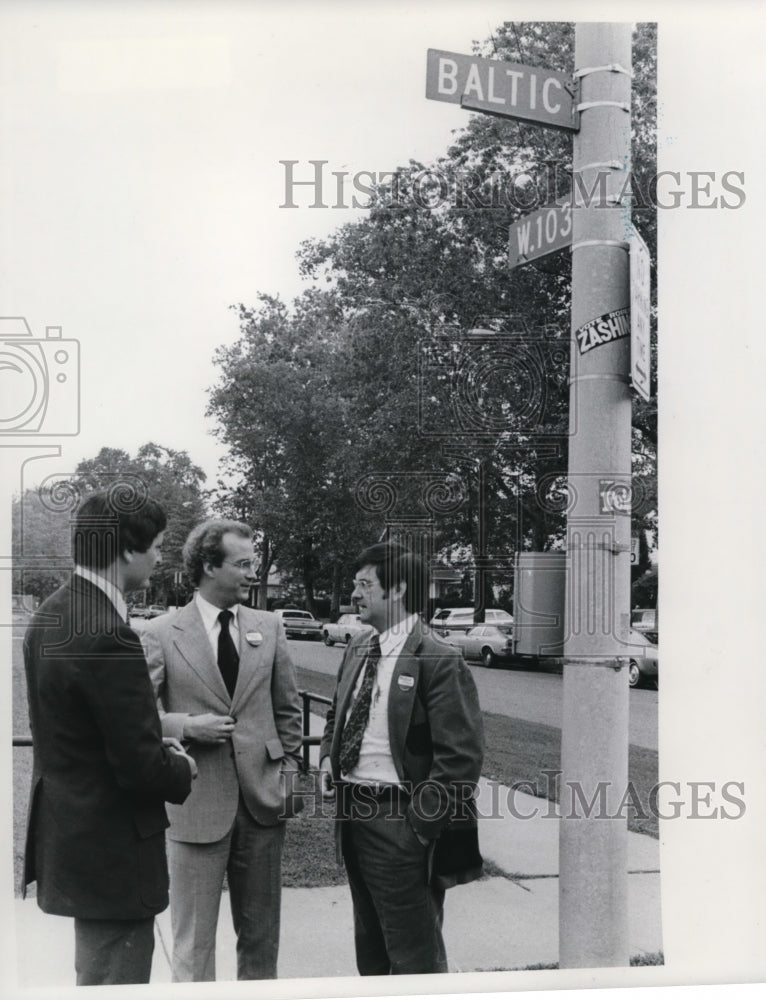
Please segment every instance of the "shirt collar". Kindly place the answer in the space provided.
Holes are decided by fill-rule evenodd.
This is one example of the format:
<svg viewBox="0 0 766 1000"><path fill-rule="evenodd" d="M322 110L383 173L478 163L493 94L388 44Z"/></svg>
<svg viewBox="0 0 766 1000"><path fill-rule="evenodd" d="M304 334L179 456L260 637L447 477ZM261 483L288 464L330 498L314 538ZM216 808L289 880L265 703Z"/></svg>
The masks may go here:
<svg viewBox="0 0 766 1000"><path fill-rule="evenodd" d="M96 572L86 567L76 565L74 569L74 573L101 589L114 606L123 621L127 622L128 615L126 602L122 594L115 584Z"/></svg>
<svg viewBox="0 0 766 1000"><path fill-rule="evenodd" d="M210 632L214 626L218 624L218 617L223 609L216 606L209 602L197 591L195 597L195 601L202 618L206 631ZM238 628L238 613L240 606L238 603L226 609L232 613L232 624L234 628Z"/></svg>
<svg viewBox="0 0 766 1000"><path fill-rule="evenodd" d="M379 634L381 653L384 656L391 656L399 654L407 639L412 632L417 621L417 614L411 614Z"/></svg>

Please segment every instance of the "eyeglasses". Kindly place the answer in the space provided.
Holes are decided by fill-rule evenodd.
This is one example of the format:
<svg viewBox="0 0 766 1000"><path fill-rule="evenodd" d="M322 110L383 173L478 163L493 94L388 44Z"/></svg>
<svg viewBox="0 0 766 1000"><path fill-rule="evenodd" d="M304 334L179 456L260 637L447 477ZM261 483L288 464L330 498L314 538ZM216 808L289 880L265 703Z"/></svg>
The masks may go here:
<svg viewBox="0 0 766 1000"><path fill-rule="evenodd" d="M355 579L353 582L354 584L354 589L358 589L364 591L369 591L374 587L375 581L368 580L364 579L359 580Z"/></svg>
<svg viewBox="0 0 766 1000"><path fill-rule="evenodd" d="M257 565L255 560L244 560L233 561L229 560L223 560L223 562L231 565L243 572L253 572Z"/></svg>

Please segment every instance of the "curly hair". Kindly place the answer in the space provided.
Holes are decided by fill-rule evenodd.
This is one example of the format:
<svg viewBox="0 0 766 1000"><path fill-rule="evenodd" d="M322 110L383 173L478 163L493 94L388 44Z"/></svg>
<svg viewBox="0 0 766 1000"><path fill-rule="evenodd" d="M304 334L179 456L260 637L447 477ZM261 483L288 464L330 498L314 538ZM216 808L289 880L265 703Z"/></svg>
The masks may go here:
<svg viewBox="0 0 766 1000"><path fill-rule="evenodd" d="M183 556L186 573L197 587L202 577L205 562L217 567L223 563L224 557L222 542L223 536L228 533L233 533L243 538L250 539L254 536L252 530L246 523L223 519L209 519L196 526L189 535L183 547Z"/></svg>

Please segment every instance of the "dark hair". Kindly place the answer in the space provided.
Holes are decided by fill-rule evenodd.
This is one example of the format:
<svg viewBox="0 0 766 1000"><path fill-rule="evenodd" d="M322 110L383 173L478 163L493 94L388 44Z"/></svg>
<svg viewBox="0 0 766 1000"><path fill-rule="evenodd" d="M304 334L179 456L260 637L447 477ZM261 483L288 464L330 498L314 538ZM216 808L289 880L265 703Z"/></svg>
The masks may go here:
<svg viewBox="0 0 766 1000"><path fill-rule="evenodd" d="M223 519L209 519L196 526L189 535L183 547L183 555L186 572L196 587L202 578L205 562L217 567L223 563L224 555L222 541L224 534L233 533L241 537L250 539L254 536L252 530L246 523Z"/></svg>
<svg viewBox="0 0 766 1000"><path fill-rule="evenodd" d="M409 612L421 611L424 603L424 594L425 576L421 559L413 553L396 542L387 542L374 545L361 552L354 563L354 573L358 572L364 567L372 565L375 569L384 594L393 586L403 582L407 584L403 599L404 608Z"/></svg>
<svg viewBox="0 0 766 1000"><path fill-rule="evenodd" d="M139 497L134 489L126 490L112 488L108 491L92 494L81 503L77 511L73 531L73 548L75 564L94 570L106 569L127 551L136 552L146 552L156 537L165 529L167 521L164 510L156 501L145 495Z"/></svg>

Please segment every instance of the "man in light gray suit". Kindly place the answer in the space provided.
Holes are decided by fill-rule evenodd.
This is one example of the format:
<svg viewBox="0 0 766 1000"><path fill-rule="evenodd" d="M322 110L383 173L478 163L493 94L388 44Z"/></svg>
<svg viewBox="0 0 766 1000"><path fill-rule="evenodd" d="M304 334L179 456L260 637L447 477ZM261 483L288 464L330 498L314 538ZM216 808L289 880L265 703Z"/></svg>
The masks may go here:
<svg viewBox="0 0 766 1000"><path fill-rule="evenodd" d="M184 806L169 807L168 850L173 951L173 981L215 981L215 939L223 879L226 872L237 942L237 979L276 978L281 896L281 861L286 819L302 806L293 790L301 746L301 710L294 671L281 622L273 614L244 607L253 577L254 549L250 527L235 521L209 520L194 528L184 547L186 570L198 589L193 601L177 612L151 621L142 636L155 693L158 697L163 734L179 739L192 750L200 774Z"/></svg>

